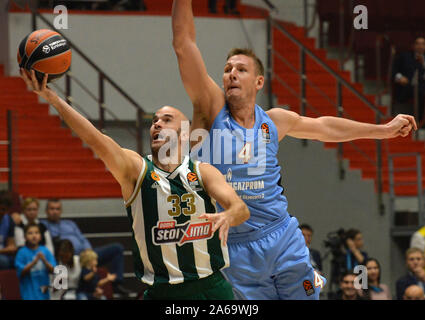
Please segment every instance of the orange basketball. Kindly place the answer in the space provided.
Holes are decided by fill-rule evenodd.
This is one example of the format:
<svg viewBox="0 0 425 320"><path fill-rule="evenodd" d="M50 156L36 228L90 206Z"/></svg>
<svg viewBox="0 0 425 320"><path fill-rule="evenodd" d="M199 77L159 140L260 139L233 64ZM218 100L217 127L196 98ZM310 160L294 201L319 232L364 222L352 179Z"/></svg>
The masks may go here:
<svg viewBox="0 0 425 320"><path fill-rule="evenodd" d="M17 59L20 67L29 71L34 68L38 80L41 81L46 73L48 74L48 82L59 78L69 70L71 64L72 54L67 41L58 33L54 31L46 29L41 29L33 32L26 36L21 42L18 49Z"/></svg>

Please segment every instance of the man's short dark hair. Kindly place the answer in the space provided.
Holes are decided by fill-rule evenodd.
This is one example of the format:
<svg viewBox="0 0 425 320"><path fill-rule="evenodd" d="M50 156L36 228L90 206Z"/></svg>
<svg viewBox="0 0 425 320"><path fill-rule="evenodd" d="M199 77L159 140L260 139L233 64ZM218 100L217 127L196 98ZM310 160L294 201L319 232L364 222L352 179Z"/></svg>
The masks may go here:
<svg viewBox="0 0 425 320"><path fill-rule="evenodd" d="M24 235L26 235L27 231L32 227L37 227L40 233L41 233L41 229L39 225L38 224L34 222L32 222L28 223L28 224L24 226Z"/></svg>
<svg viewBox="0 0 425 320"><path fill-rule="evenodd" d="M58 198L49 198L46 203L46 210L48 207L49 203L55 203L60 202L62 201Z"/></svg>
<svg viewBox="0 0 425 320"><path fill-rule="evenodd" d="M256 67L258 76L259 75L264 76L264 66L262 62L255 53L252 49L246 48L234 48L228 53L227 58L228 61L232 56L239 55L244 55L250 57L254 60Z"/></svg>
<svg viewBox="0 0 425 320"><path fill-rule="evenodd" d="M311 226L307 224L302 224L298 227L302 230L303 229L305 229L313 233L314 232Z"/></svg>
<svg viewBox="0 0 425 320"><path fill-rule="evenodd" d="M353 229L349 229L346 233L346 238L348 238L354 240L355 237L360 233L362 232L357 229L351 228Z"/></svg>
<svg viewBox="0 0 425 320"><path fill-rule="evenodd" d="M351 270L347 271L346 271L341 274L339 278L339 282L342 282L345 277L351 275L355 276L356 278L357 276L357 274L356 274Z"/></svg>

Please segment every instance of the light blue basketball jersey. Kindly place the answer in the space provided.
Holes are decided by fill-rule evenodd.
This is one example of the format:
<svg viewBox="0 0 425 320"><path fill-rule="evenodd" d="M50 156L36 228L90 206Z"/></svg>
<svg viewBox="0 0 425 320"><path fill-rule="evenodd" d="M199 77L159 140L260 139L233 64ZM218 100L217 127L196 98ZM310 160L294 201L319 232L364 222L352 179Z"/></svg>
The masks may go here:
<svg viewBox="0 0 425 320"><path fill-rule="evenodd" d="M280 184L281 176L277 158L278 146L278 134L277 129L272 120L260 106L255 105L255 123L252 129L242 128L232 117L226 104L216 118L210 130L210 136L206 137L201 148L192 150L192 155L203 161L213 165L225 175L227 181L233 188L250 209L250 217L248 221L236 227L231 228L229 232L229 242L233 236L242 237L253 231L258 230L288 217L287 206L287 200L283 193L283 188ZM219 206L220 211L224 210Z"/></svg>

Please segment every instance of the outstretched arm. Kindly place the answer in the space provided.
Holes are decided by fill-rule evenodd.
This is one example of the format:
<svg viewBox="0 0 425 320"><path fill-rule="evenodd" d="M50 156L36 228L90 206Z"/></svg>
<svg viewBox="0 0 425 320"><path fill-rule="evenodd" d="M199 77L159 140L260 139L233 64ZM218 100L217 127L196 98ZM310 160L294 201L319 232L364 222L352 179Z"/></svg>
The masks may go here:
<svg viewBox="0 0 425 320"><path fill-rule="evenodd" d="M417 126L413 116L401 114L396 117L389 123L380 125L364 123L342 118L329 116L325 116L317 118L304 117L294 112L283 109L275 108L267 112L270 117L276 125L279 136L279 142L286 135L302 139L312 139L327 142L344 142L359 139L381 139L394 138L399 136L406 137L412 129L417 130Z"/></svg>
<svg viewBox="0 0 425 320"><path fill-rule="evenodd" d="M31 80L26 73L21 68L21 75L28 87L32 89L37 94L42 97L56 109L62 118L67 124L99 157L105 164L120 184L124 195L130 196L134 188L134 184L141 169L142 163L141 157L133 151L121 148L116 142L96 129L90 122L76 111L47 86L47 73L42 83L38 83L33 70L31 72Z"/></svg>
<svg viewBox="0 0 425 320"><path fill-rule="evenodd" d="M224 93L220 88L208 74L206 67L199 49L196 43L196 37L194 19L192 9L192 0L174 0L172 13L173 47L178 60L180 73L184 86L192 102L194 110L193 119L193 128L203 128L209 130L215 118L225 103Z"/></svg>
<svg viewBox="0 0 425 320"><path fill-rule="evenodd" d="M205 163L201 163L199 167L204 187L209 196L216 200L224 209L226 210L218 214L205 214L199 217L202 218L206 218L213 222L213 232L220 228L219 237L225 245L226 245L229 227L236 226L249 219L250 215L249 210L244 202L239 197L233 189L226 182L223 176L217 168Z"/></svg>

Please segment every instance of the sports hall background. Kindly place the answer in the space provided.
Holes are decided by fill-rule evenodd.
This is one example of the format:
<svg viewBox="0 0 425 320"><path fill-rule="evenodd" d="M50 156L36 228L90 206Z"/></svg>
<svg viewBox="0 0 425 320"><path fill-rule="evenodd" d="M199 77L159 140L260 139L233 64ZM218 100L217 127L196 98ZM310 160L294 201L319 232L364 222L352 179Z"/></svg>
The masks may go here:
<svg viewBox="0 0 425 320"><path fill-rule="evenodd" d="M297 217L300 223L308 223L314 230L312 247L319 250L323 257L329 249L323 245L328 233L340 229L357 228L363 233L366 251L381 262L383 280L394 292L395 280L406 272L404 265L404 251L408 248L410 236L419 226L417 221L418 203L417 191L399 188L395 203L400 226L394 226L388 184L388 154L400 151L390 143L383 143L384 212L379 211L374 169L368 168L366 160L345 143L343 166L346 175L341 180L336 145L311 141L305 146L302 141L286 137L280 145L279 162L282 168L283 184L289 204L289 213ZM175 55L172 48L171 15L171 0L146 1L146 12L107 11L69 11L68 29L60 31L144 109L147 124L151 112L164 105L171 105L181 109L190 119L192 107L181 83ZM345 4L343 44L344 72L340 70L339 32L341 28L338 1L325 1L335 5L320 9L319 1L277 0L271 1L279 11L271 13L273 18L284 23L286 29L319 56L329 66L374 102L376 94L383 93L380 106L386 115L391 101L386 78L392 48L405 51L413 41L413 32L407 28L412 25L410 5L421 1L353 1L352 4L370 4L369 25L376 25L376 18L386 22L377 30L354 30L353 25L353 12L347 11L349 1L340 1ZM88 178L66 175L67 183L43 180L43 176L15 179L14 188L24 196L41 198L40 217L44 218L44 199L55 197L63 198L64 210L63 217L75 220L93 245L114 241L120 241L126 248L126 284L137 290L141 288L133 274L129 228L117 185L110 177L102 177L102 183L98 183L87 173ZM260 0L242 0L239 4L240 16L208 13L205 0L193 0L199 5L195 11L198 43L210 74L220 85L226 54L232 47L252 47L265 64L267 63L267 21L268 7ZM0 85L0 94L10 100L0 100L0 117L5 117L6 109L14 109L14 104L26 90L23 82L19 84L16 56L17 47L22 38L32 31L33 21L29 11L15 7L7 12L1 11L0 22ZM104 131L124 147L137 150L136 138L125 128L134 126L136 115L135 108L106 82L105 87L105 106L117 116L118 120L107 113ZM294 53L294 44L274 29L274 41L273 72L288 82L288 86L299 93L299 78L281 72L285 69L276 57L278 53L299 67L299 53ZM74 50L71 73L97 97L99 90L99 74ZM99 103L73 82L71 96L93 122L99 124ZM273 106L284 106L299 112L300 99L291 94L290 89L273 79ZM52 146L45 154L55 160L60 152L67 158L67 140L59 141L45 136L45 142L17 141L18 146L43 144ZM13 154L17 174L27 166L34 168L48 166L39 159ZM374 122L374 116L359 101L356 115L358 120ZM335 82L321 83L320 77L312 77L331 98L335 99ZM424 153L423 141L413 142L411 135L403 150ZM386 35L379 50L382 59L381 74L376 73L376 39ZM313 107L322 104L311 86L307 85L308 98ZM393 8L400 6L400 10L374 12L372 2ZM258 96L257 104L268 107L267 86ZM143 131L143 153L149 153L148 124ZM355 84L354 75L356 57L364 65ZM0 168L6 164L7 154L4 149L0 149ZM325 276L329 276L331 255L324 262ZM318 51L320 23L322 27L323 49ZM7 189L7 174L2 173L0 181L1 186ZM50 10L43 10L42 15L52 22L54 18ZM40 105L33 101L25 108L35 112ZM360 143L356 146L368 154L370 146ZM336 115L336 111L324 108L321 115ZM404 32L404 37L388 37L393 31ZM38 18L36 24L37 29L49 28ZM65 79L61 79L57 86L65 89ZM66 170L60 167L61 160L54 165L57 171ZM370 39L361 47L359 39ZM409 180L414 184L417 178L415 173ZM330 77L322 70L322 80ZM387 22L398 19L396 25ZM56 113L50 108L49 112L53 117ZM405 41L408 34L412 42ZM219 9L224 1L218 1ZM8 91L10 87L20 88ZM0 132L6 132L2 125ZM81 164L81 170L88 169Z"/></svg>

